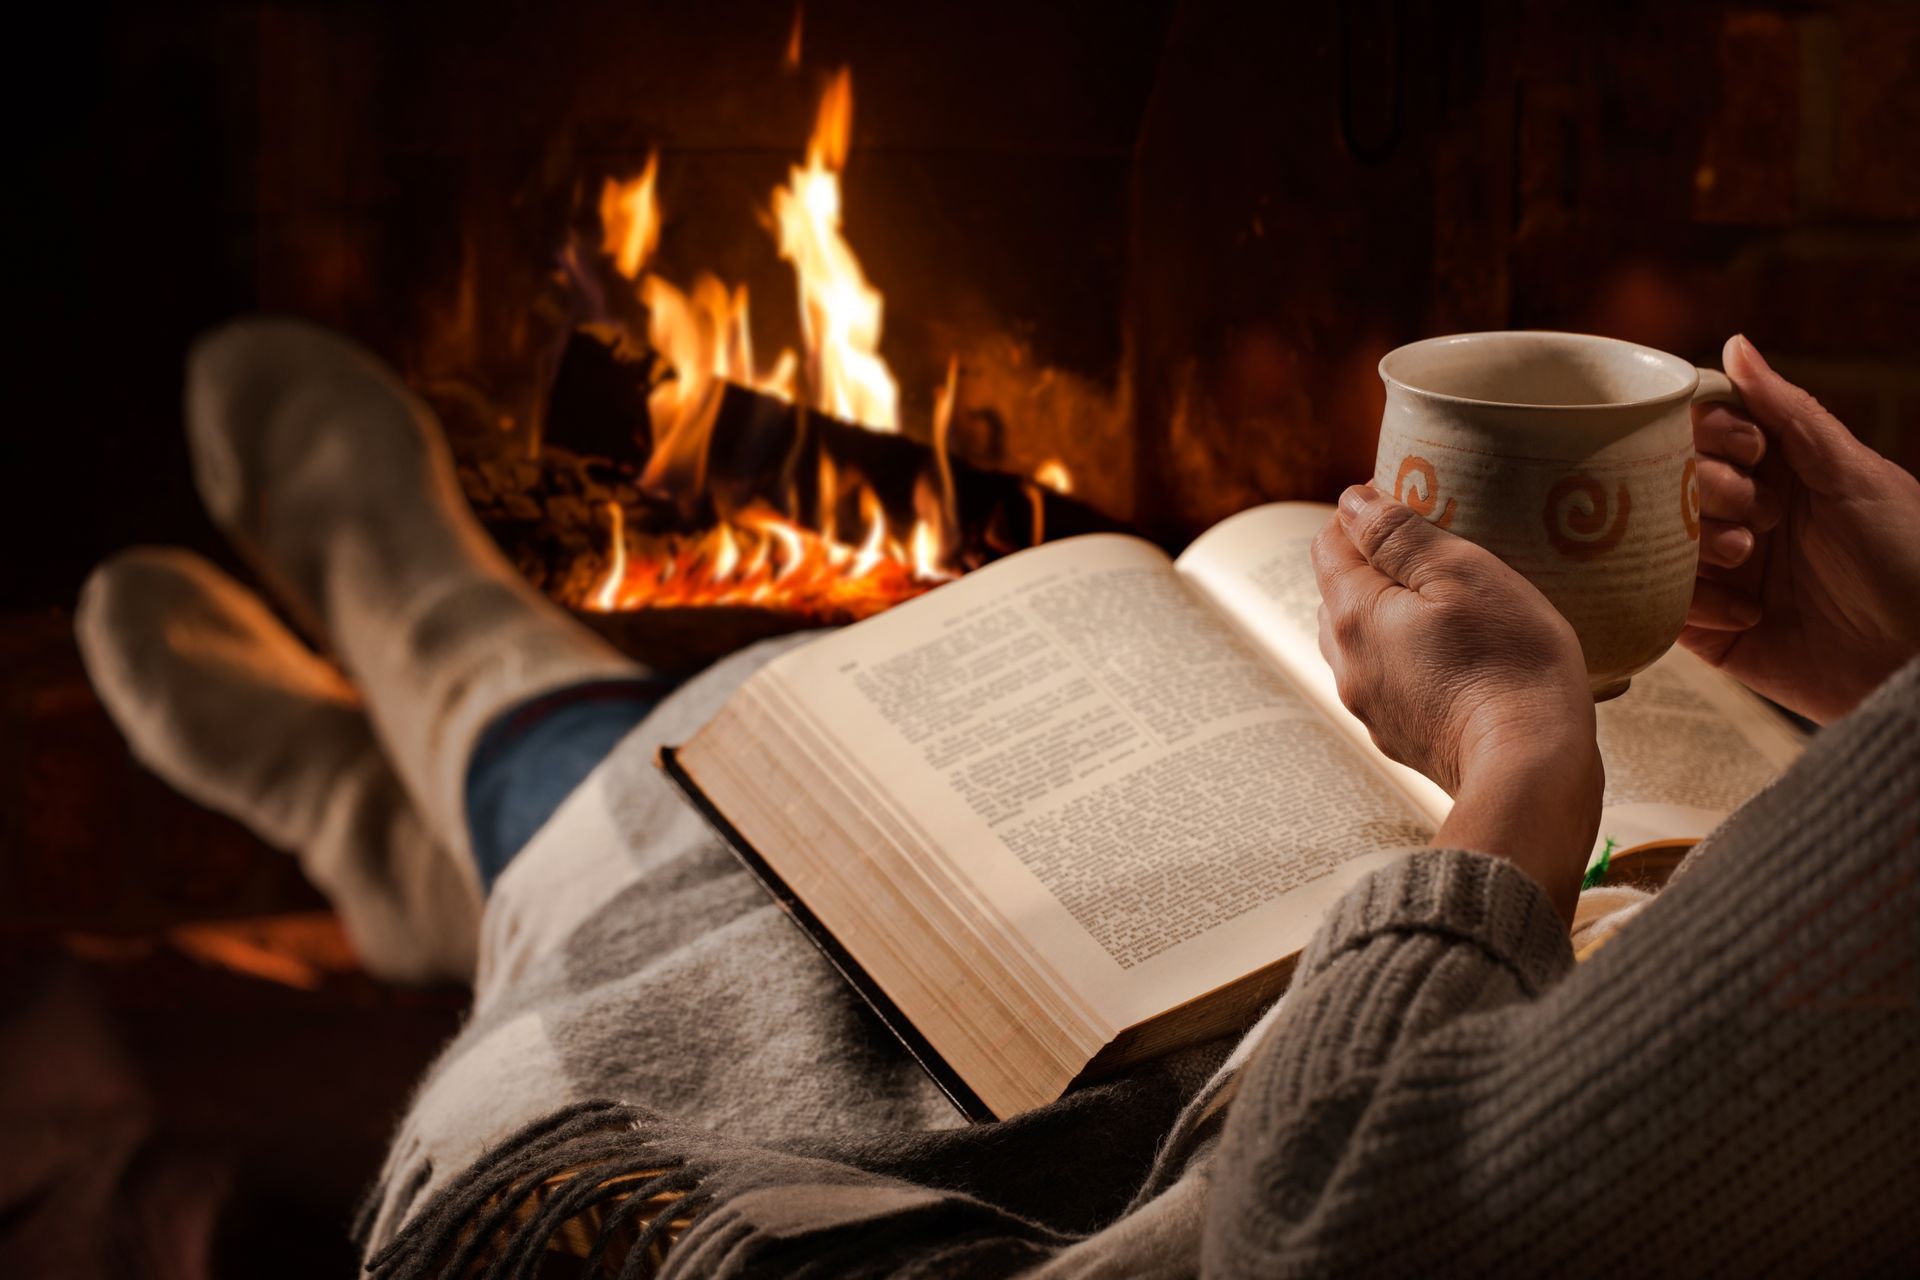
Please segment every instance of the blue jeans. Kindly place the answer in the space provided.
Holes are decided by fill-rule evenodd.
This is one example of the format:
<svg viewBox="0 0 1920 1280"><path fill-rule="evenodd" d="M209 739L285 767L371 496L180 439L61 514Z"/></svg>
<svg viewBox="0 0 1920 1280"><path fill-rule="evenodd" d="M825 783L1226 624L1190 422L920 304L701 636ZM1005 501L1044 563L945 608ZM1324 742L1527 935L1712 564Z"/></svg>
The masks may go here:
<svg viewBox="0 0 1920 1280"><path fill-rule="evenodd" d="M484 730L469 761L465 789L468 831L483 890L488 891L514 857L566 799L629 732L669 694L677 683L661 677L596 681L564 688L528 700L498 715Z"/></svg>

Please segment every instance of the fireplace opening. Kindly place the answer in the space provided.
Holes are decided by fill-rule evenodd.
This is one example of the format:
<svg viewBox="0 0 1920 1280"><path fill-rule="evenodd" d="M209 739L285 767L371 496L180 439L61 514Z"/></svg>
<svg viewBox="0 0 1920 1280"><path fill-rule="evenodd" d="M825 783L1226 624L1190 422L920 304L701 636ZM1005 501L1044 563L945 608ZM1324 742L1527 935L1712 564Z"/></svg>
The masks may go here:
<svg viewBox="0 0 1920 1280"><path fill-rule="evenodd" d="M525 412L486 402L472 376L448 371L427 382L426 394L459 401L500 427L467 438L475 459L461 470L467 492L530 577L575 609L603 615L690 608L745 608L807 624L854 621L923 592L993 557L1057 536L1120 525L1069 499L1072 472L1057 458L1046 459L1026 478L957 459L950 445L961 368L956 352L936 393L913 403L926 420L905 422L898 382L880 348L885 303L843 232L841 174L847 164L854 104L852 76L844 67L825 79L804 153L758 210L769 248L791 268L800 346L758 357L749 289L702 270L683 285L655 269L663 222L657 150L632 176L603 178L588 236L570 230L551 283L552 311L568 317L550 381ZM604 519L604 555L583 552L588 526ZM802 55L800 10L783 60L797 68Z"/></svg>

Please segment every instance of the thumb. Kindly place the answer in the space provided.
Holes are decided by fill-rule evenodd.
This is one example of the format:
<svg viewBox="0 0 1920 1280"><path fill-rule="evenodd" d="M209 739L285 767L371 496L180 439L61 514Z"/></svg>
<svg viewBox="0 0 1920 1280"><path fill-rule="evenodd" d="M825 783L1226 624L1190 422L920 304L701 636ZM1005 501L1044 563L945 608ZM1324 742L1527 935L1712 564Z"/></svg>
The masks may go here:
<svg viewBox="0 0 1920 1280"><path fill-rule="evenodd" d="M1340 498L1337 517L1355 547L1377 571L1396 582L1417 592L1446 575L1458 548L1465 544L1438 528L1409 507L1378 492L1371 484L1350 487Z"/></svg>
<svg viewBox="0 0 1920 1280"><path fill-rule="evenodd" d="M1778 444L1782 455L1803 482L1817 492L1833 493L1843 488L1861 447L1845 426L1808 392L1777 374L1744 335L1734 335L1723 348L1723 365L1754 419Z"/></svg>

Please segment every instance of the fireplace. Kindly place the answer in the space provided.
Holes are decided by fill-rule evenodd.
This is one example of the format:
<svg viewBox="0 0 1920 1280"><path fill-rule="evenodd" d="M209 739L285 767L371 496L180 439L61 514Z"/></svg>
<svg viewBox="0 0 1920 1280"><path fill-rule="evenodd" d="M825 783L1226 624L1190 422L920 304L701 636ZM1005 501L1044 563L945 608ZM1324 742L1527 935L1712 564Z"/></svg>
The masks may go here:
<svg viewBox="0 0 1920 1280"><path fill-rule="evenodd" d="M76 83L100 105L54 121L47 188L87 196L75 210L34 209L48 322L28 358L54 374L28 405L63 418L52 389L89 381L102 391L88 421L20 443L29 473L68 472L105 448L133 464L104 476L84 528L25 569L31 598L57 601L98 554L139 536L201 541L169 419L179 340L195 326L248 307L301 313L356 333L395 360L442 412L471 468L503 459L474 489L503 513L531 488L567 513L551 532L584 567L612 546L603 485L524 473L577 325L590 311L555 286L570 242L593 254L601 186L659 159L656 193L666 218L649 270L689 291L702 271L749 292L757 351L803 348L794 278L768 229L772 193L804 158L822 94L848 70L856 106L841 183L845 238L886 307L877 350L897 381L900 436L924 447L951 367L950 455L962 466L1030 481L1067 478L1074 507L1175 545L1231 510L1263 499L1328 496L1370 457L1382 350L1424 332L1510 326L1588 328L1639 338L1708 362L1725 333L1745 327L1880 449L1913 462L1915 225L1915 172L1882 140L1912 132L1914 19L1892 4L1631 6L1621 14L1537 3L1283 5L858 6L781 0L720 6L572 5L559 12L429 1L413 5L259 5L75 19ZM143 310L171 302L150 343L79 341L113 312L113 298ZM916 521L910 482L887 519L904 551ZM853 499L841 528L858 544L867 527ZM578 453L611 456L589 425ZM1008 505L999 542L1026 525Z"/></svg>
<svg viewBox="0 0 1920 1280"><path fill-rule="evenodd" d="M383 217L334 221L308 261L281 263L287 309L361 322L377 312L386 347L450 427L468 492L491 528L536 583L634 645L633 612L658 633L663 609L708 608L705 625L838 622L858 618L1037 539L1128 525L1134 506L1123 235L1131 152L1169 15L1152 11L1124 24L1093 23L1093 11L1043 22L1021 46L1019 84L981 94L973 75L1008 59L976 32L961 39L925 18L881 23L827 7L759 6L747 20L672 10L641 15L603 4L554 20L509 16L441 29L428 17L263 15L262 56L337 69L338 86L305 85L263 118L263 154L339 153L366 175L340 182L383 190ZM556 41L579 49L566 65L524 66L509 51ZM399 51L411 67L386 96L367 85ZM519 85L514 101L460 91L498 74ZM1108 47L1057 56L1102 24ZM945 68L931 79L910 71L926 60Z"/></svg>
<svg viewBox="0 0 1920 1280"><path fill-rule="evenodd" d="M1857 56L1877 18L1686 7L1654 42L1609 18L1540 5L1147 6L1135 11L983 5L878 16L854 7L781 3L731 8L580 5L564 15L262 12L261 215L301 225L302 241L263 265L262 301L376 331L453 425L468 460L537 457L535 438L607 442L591 422L548 420L574 326L610 301L603 271L581 299L577 274L599 256L599 196L658 157L648 193L666 213L645 270L686 294L703 272L751 297L754 349L803 352L806 306L780 253L773 201L807 151L822 100L850 89L857 108L837 167L846 241L885 318L871 357L892 371L898 406L868 423L930 447L937 418L962 469L1068 480L1072 530L1090 527L1079 507L1176 545L1218 517L1262 499L1327 496L1371 457L1379 354L1420 332L1517 325L1606 329L1706 358L1742 314L1773 321L1755 282L1771 266L1834 263L1841 291L1890 307L1877 273L1895 247L1870 226L1816 241L1803 224L1904 210L1900 179L1821 141L1856 92L1834 67ZM614 540L606 486L558 478L562 500L529 567L575 603ZM884 542L904 552L929 505L908 483L888 496ZM1751 65L1794 84L1796 111L1749 91L1701 94L1701 77L1742 84ZM522 487L497 464L476 488L511 533ZM1889 373L1861 371L1872 423L1912 392ZM874 514L846 494L835 533L857 548ZM1011 508L997 511L999 551L1032 536Z"/></svg>
<svg viewBox="0 0 1920 1280"><path fill-rule="evenodd" d="M545 504L543 536L517 553L564 598L591 603L623 478L540 461L539 442L616 464L620 392L572 339L605 309L645 333L631 285L604 271L598 212L606 181L634 179L658 155L654 194L665 219L645 270L691 295L702 272L751 296L753 346L766 358L805 347L795 278L772 233L772 195L804 161L823 96L848 73L855 110L839 175L844 239L885 308L875 352L896 382L898 436L925 449L952 370L946 453L963 469L1071 487L1056 533L1113 522L1175 546L1226 513L1262 499L1328 496L1371 457L1381 351L1424 332L1507 326L1579 327L1639 338L1708 362L1724 333L1747 327L1883 450L1913 460L1899 429L1914 404L1913 169L1867 138L1897 136L1913 116L1911 15L1888 4L1661 6L1658 35L1626 16L1534 3L1287 5L858 6L780 1L719 6L572 5L555 12L429 2L412 5L239 6L165 18L128 14L88 31L128 73L57 159L71 189L105 188L80 219L52 226L51 293L130 283L129 296L180 298L179 329L246 307L301 313L355 332L398 363L449 423L477 497L510 542ZM183 524L184 477L162 464L116 486L59 581L128 534ZM174 344L139 374L124 419L165 414ZM912 561L914 484L887 493L887 536ZM971 529L975 559L1033 535L1009 498L994 533ZM103 444L72 435L27 445L56 468ZM850 495L837 531L857 551L871 523ZM178 455L157 425L126 447L160 462ZM133 209L184 255L141 250ZM184 194L151 209L139 197L170 182ZM604 293L583 299L569 249ZM64 371L91 372L76 348ZM646 518L628 501L626 534Z"/></svg>

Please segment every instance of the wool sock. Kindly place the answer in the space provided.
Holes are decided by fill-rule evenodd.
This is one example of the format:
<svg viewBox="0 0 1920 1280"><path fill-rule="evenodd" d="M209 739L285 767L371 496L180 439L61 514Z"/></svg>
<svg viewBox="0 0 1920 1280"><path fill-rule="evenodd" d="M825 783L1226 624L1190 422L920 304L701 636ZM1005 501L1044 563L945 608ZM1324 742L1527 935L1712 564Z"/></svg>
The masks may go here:
<svg viewBox="0 0 1920 1280"><path fill-rule="evenodd" d="M194 345L187 370L187 417L196 481L208 510L307 629L326 640L363 696L375 733L437 842L470 855L463 790L469 756L482 728L508 707L567 685L648 674L531 588L502 556L459 494L450 456L432 414L379 360L346 339L298 321L247 318L212 332Z"/></svg>
<svg viewBox="0 0 1920 1280"><path fill-rule="evenodd" d="M76 638L93 686L139 760L189 798L244 823L269 844L295 853L307 875L328 896L368 971L394 981L472 979L481 902L474 869L433 839L381 751L356 692L337 669L310 651L271 614L263 601L201 558L183 550L151 548L124 552L97 568L83 587L76 616Z"/></svg>

